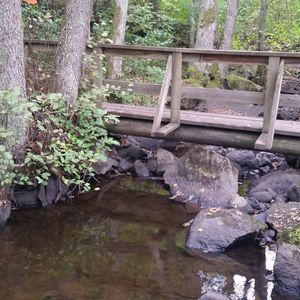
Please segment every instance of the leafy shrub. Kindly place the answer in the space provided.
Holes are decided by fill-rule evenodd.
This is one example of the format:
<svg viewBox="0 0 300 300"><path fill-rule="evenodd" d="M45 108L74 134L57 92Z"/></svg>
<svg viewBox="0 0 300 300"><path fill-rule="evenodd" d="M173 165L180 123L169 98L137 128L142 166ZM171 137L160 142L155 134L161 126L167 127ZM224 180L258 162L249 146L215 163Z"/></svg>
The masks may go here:
<svg viewBox="0 0 300 300"><path fill-rule="evenodd" d="M3 181L2 184L8 184L12 183L24 185L31 185L46 184L51 176L56 176L66 184L78 187L81 190L89 190L89 179L94 176L93 164L97 162L106 160L106 151L110 149L110 146L117 143L108 135L105 125L109 123L114 123L118 120L104 111L97 107L97 99L103 92L92 88L90 93L85 93L78 97L73 107L68 108L62 95L58 94L41 95L29 99L31 119L29 127L29 139L22 158L14 157L15 162L10 164L10 176ZM6 167L1 165L0 172L5 172ZM12 157L8 155L7 159L11 161ZM26 106L22 109L26 114Z"/></svg>

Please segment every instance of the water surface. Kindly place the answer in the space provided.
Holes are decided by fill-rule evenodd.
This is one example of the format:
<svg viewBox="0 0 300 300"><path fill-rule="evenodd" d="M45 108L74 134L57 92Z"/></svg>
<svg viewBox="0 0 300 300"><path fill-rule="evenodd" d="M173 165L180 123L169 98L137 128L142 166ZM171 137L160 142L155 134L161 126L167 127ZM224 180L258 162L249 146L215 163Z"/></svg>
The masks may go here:
<svg viewBox="0 0 300 300"><path fill-rule="evenodd" d="M226 255L209 256L202 258L196 258L189 255L184 251L184 245L186 230L182 225L192 218L182 205L175 204L161 187L143 182L134 183L131 179L115 181L103 189L83 195L69 204L62 204L43 209L34 209L16 212L13 219L0 235L0 299L32 300L39 299L96 299L123 300L198 299L205 290L220 290L235 299L267 299L278 300L295 298L276 295L274 291L271 299L267 295L267 281L265 277L265 269L264 252L256 249L248 244L232 250Z"/></svg>

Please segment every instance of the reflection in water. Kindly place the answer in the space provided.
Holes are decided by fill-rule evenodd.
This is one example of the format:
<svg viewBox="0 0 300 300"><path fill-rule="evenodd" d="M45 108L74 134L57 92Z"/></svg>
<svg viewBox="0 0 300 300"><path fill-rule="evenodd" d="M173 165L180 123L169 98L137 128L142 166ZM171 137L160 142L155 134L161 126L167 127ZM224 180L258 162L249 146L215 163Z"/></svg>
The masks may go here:
<svg viewBox="0 0 300 300"><path fill-rule="evenodd" d="M184 251L186 229L181 226L193 217L187 214L183 206L175 204L166 196L154 193L158 187L152 187L150 194L137 187L134 191L129 191L117 183L114 187L101 192L87 194L71 204L53 206L46 209L39 209L17 212L13 221L0 235L0 299L27 300L69 300L73 299L132 300L197 299L211 285L215 285L214 275L210 276L206 274L220 274L223 292L228 295L234 294L234 275L239 274L249 279L247 286L247 294L254 290L254 278L256 283L255 299L267 299L264 259L263 254L249 246L242 247L227 254L201 258L193 258ZM211 281L203 280L196 274L200 270ZM273 300L285 299L273 295Z"/></svg>

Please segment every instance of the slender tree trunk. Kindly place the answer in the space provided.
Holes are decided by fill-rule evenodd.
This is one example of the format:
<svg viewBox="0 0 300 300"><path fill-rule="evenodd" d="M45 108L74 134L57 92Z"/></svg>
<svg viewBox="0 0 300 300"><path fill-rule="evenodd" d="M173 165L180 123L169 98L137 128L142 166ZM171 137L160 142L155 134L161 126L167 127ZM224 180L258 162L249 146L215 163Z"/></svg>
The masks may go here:
<svg viewBox="0 0 300 300"><path fill-rule="evenodd" d="M258 25L258 45L257 49L260 51L265 51L266 49L265 31L265 27L267 15L267 0L261 0L260 3L260 9Z"/></svg>
<svg viewBox="0 0 300 300"><path fill-rule="evenodd" d="M195 17L196 5L196 0L192 0L191 4L189 17L190 21L190 46L192 49L195 45L195 41L196 25Z"/></svg>
<svg viewBox="0 0 300 300"><path fill-rule="evenodd" d="M0 90L6 90L12 88L18 88L21 96L25 97L25 81L24 56L23 35L21 13L21 0L0 0ZM22 144L26 136L26 131L24 121L21 116L12 120L9 116L6 120L0 120L2 126L6 126L14 132L19 144ZM11 205L7 198L6 188L0 186L0 227L7 220L10 214L10 209Z"/></svg>
<svg viewBox="0 0 300 300"><path fill-rule="evenodd" d="M65 98L68 105L72 105L77 98L82 69L82 64L90 31L90 23L93 4L93 0L68 0L66 7L66 11L65 22L63 26L58 47L56 71L56 91L62 94Z"/></svg>
<svg viewBox="0 0 300 300"><path fill-rule="evenodd" d="M258 23L258 41L257 50L260 51L266 51L266 46L265 31L265 27L267 15L267 0L260 0L260 9ZM258 85L259 84L264 85L266 81L266 76L267 70L266 66L263 65L259 65L257 69L256 76Z"/></svg>
<svg viewBox="0 0 300 300"><path fill-rule="evenodd" d="M195 48L200 49L213 49L214 47L215 36L217 25L217 5L216 0L200 0L200 6L199 23L196 40ZM205 68L205 64L197 64L198 70L203 72Z"/></svg>
<svg viewBox="0 0 300 300"><path fill-rule="evenodd" d="M114 44L120 45L124 44L125 35L127 18L128 4L128 0L115 0L115 6L113 24L113 30L112 39ZM115 79L120 77L122 72L122 58L120 57L114 57L110 59L109 58L108 70L108 74L110 79Z"/></svg>
<svg viewBox="0 0 300 300"><path fill-rule="evenodd" d="M227 8L227 12L225 24L224 29L224 34L222 43L221 48L225 50L231 50L232 48L233 40L235 29L236 21L238 13L239 5L239 0L228 0ZM228 66L226 65L221 65L219 66L220 70L220 75L223 80L225 78L228 71Z"/></svg>

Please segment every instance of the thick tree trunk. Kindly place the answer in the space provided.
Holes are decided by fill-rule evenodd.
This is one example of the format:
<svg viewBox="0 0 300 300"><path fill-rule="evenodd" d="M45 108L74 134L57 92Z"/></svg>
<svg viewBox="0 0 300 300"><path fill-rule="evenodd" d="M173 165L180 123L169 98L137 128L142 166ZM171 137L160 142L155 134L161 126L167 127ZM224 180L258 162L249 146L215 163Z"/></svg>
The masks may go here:
<svg viewBox="0 0 300 300"><path fill-rule="evenodd" d="M23 36L21 13L21 0L13 0L9 1L5 0L0 0L0 75L0 90L5 90L13 88L18 88L21 97L25 97L26 92L25 83L24 55ZM24 121L22 117L11 119L9 117L5 120L6 124L1 124L11 129L14 133L16 138L19 142L19 144L23 144L26 136L26 133Z"/></svg>
<svg viewBox="0 0 300 300"><path fill-rule="evenodd" d="M233 40L235 29L236 21L238 13L239 5L239 0L228 0L227 8L227 12L225 24L224 29L224 34L222 43L221 48L225 50L231 50L232 48ZM226 65L221 65L219 66L220 70L220 74L222 79L224 79L226 75L228 70L228 66Z"/></svg>
<svg viewBox="0 0 300 300"><path fill-rule="evenodd" d="M81 78L82 64L90 31L90 23L93 4L93 0L68 0L66 7L66 11L65 22L63 26L58 47L56 71L56 91L62 94L65 98L68 105L72 105L77 98L80 81Z"/></svg>
<svg viewBox="0 0 300 300"><path fill-rule="evenodd" d="M12 88L18 88L21 96L25 97L25 81L24 56L23 35L21 13L21 0L0 0L0 90L6 90ZM26 133L24 121L22 117L12 119L8 116L5 120L0 120L2 126L4 126L12 130L15 134L15 135L20 145L24 141ZM6 188L0 186L0 227L4 224L9 217L11 205L7 198Z"/></svg>
<svg viewBox="0 0 300 300"><path fill-rule="evenodd" d="M113 24L113 30L112 39L114 44L120 45L124 44L125 35L127 18L128 4L128 0L115 0L115 6ZM122 72L122 58L120 57L114 57L110 59L109 58L108 70L108 74L110 79L115 79L120 77Z"/></svg>
<svg viewBox="0 0 300 300"><path fill-rule="evenodd" d="M0 65L0 90L5 90L11 88L19 88L21 96L25 96L25 83L24 60L23 32L22 28L21 13L21 0L0 0Z"/></svg>
<svg viewBox="0 0 300 300"><path fill-rule="evenodd" d="M200 0L200 6L199 23L196 40L195 48L200 49L213 49L214 47L215 36L217 25L217 5L216 0ZM203 72L205 68L205 64L197 64L198 70Z"/></svg>

